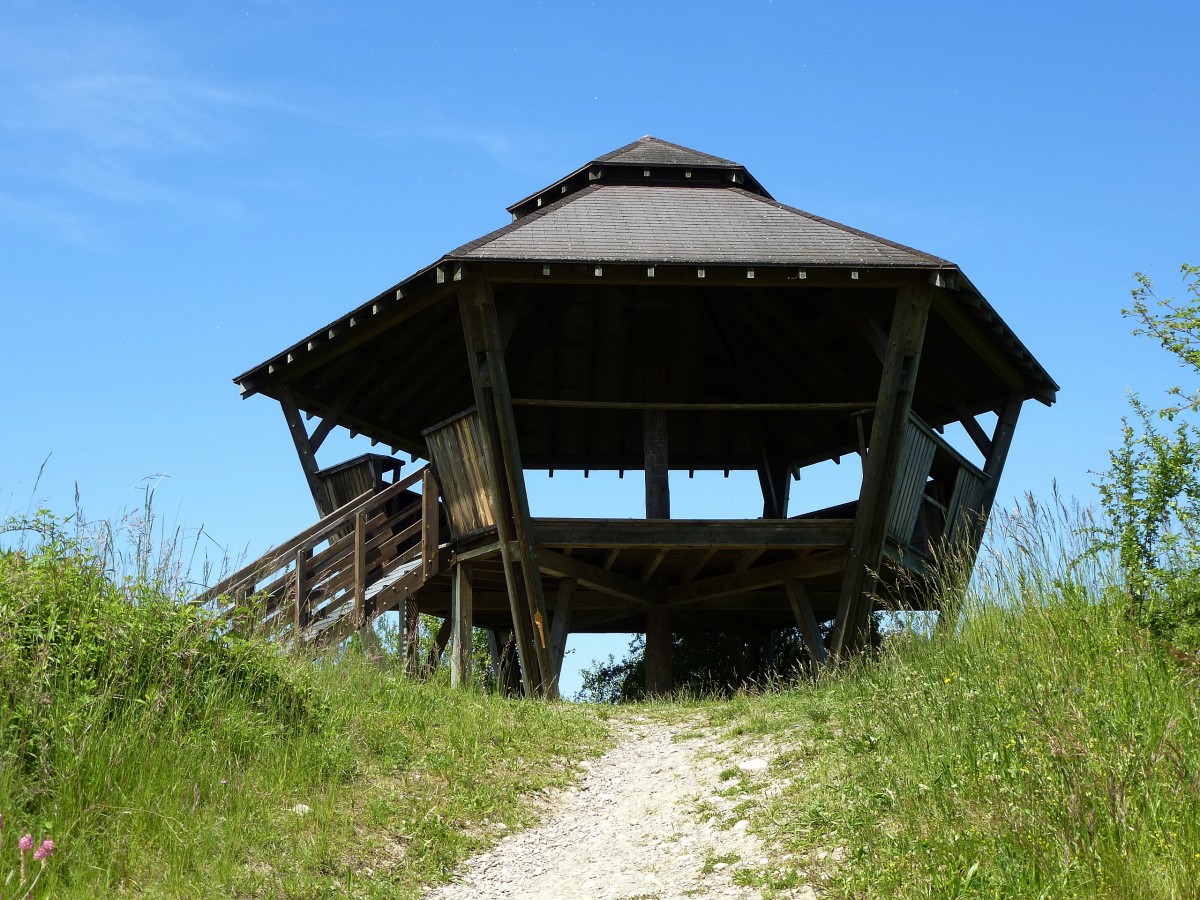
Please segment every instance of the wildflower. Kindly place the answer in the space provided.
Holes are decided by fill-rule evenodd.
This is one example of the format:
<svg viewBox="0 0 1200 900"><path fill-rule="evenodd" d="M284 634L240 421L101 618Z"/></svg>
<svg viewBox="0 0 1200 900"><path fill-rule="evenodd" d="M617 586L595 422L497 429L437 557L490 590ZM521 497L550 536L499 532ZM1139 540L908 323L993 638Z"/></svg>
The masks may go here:
<svg viewBox="0 0 1200 900"><path fill-rule="evenodd" d="M31 834L26 833L18 840L18 845L22 853L30 851L33 847L33 838Z"/></svg>
<svg viewBox="0 0 1200 900"><path fill-rule="evenodd" d="M43 861L54 854L55 846L54 841L50 839L44 839L34 853L33 860Z"/></svg>

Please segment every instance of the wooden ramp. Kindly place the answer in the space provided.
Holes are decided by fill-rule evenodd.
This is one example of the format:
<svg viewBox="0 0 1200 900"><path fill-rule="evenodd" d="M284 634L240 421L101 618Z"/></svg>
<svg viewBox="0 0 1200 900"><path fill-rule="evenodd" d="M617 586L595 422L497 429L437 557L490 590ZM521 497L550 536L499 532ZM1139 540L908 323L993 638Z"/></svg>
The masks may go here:
<svg viewBox="0 0 1200 900"><path fill-rule="evenodd" d="M438 485L431 469L425 466L381 490L372 489L330 513L314 525L224 579L194 599L194 603L210 607L235 632L265 634L295 648L328 646L343 640L381 614L415 602L418 594L444 568ZM411 489L420 484L420 494Z"/></svg>

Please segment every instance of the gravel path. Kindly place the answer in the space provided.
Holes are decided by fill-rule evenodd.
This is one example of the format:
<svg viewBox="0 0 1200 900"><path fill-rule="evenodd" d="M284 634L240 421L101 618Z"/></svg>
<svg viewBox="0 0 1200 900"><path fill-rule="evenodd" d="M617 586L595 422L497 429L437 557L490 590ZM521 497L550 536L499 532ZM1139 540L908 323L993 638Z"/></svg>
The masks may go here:
<svg viewBox="0 0 1200 900"><path fill-rule="evenodd" d="M759 890L734 884L734 874L740 866L764 866L768 859L761 841L747 829L747 821L734 818L733 807L746 796L720 797L722 769L735 766L752 777L765 777L766 760L737 753L720 763L710 751L722 749L712 737L696 735L696 721L670 723L636 716L613 722L619 743L599 760L581 764L588 772L579 785L557 795L541 826L505 837L490 851L468 861L459 871L457 882L426 894L427 900L487 900L491 898L535 898L545 900L679 900L686 898L758 898ZM810 888L791 892L797 898L815 897Z"/></svg>

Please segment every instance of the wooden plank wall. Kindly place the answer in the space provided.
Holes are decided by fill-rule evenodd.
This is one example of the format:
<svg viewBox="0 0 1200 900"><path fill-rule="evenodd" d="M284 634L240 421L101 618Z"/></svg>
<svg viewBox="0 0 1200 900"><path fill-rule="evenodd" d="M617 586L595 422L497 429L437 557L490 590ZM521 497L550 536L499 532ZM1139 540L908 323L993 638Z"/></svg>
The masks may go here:
<svg viewBox="0 0 1200 900"><path fill-rule="evenodd" d="M988 479L981 472L963 467L958 470L952 495L948 506L945 532L947 545L956 553L968 544L973 545L966 548L973 556L982 535L982 517L986 515L984 508L984 496Z"/></svg>
<svg viewBox="0 0 1200 900"><path fill-rule="evenodd" d="M482 434L478 413L473 409L425 433L430 454L441 483L448 517L452 531L457 536L495 525L496 521L493 509L493 499L489 489Z"/></svg>
<svg viewBox="0 0 1200 900"><path fill-rule="evenodd" d="M889 506L887 532L889 537L903 545L911 544L937 445L933 436L921 428L910 418L905 437L897 474Z"/></svg>

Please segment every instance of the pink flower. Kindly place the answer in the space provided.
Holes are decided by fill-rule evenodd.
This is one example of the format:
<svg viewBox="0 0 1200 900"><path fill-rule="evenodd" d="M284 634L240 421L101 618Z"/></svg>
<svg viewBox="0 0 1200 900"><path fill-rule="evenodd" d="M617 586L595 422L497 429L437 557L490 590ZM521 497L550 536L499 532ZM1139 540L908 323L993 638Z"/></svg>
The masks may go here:
<svg viewBox="0 0 1200 900"><path fill-rule="evenodd" d="M18 844L19 847L22 852L27 852L33 848L33 838L31 834L26 833L19 839Z"/></svg>
<svg viewBox="0 0 1200 900"><path fill-rule="evenodd" d="M43 860L53 855L55 848L54 840L47 839L42 841L34 854L34 860Z"/></svg>

